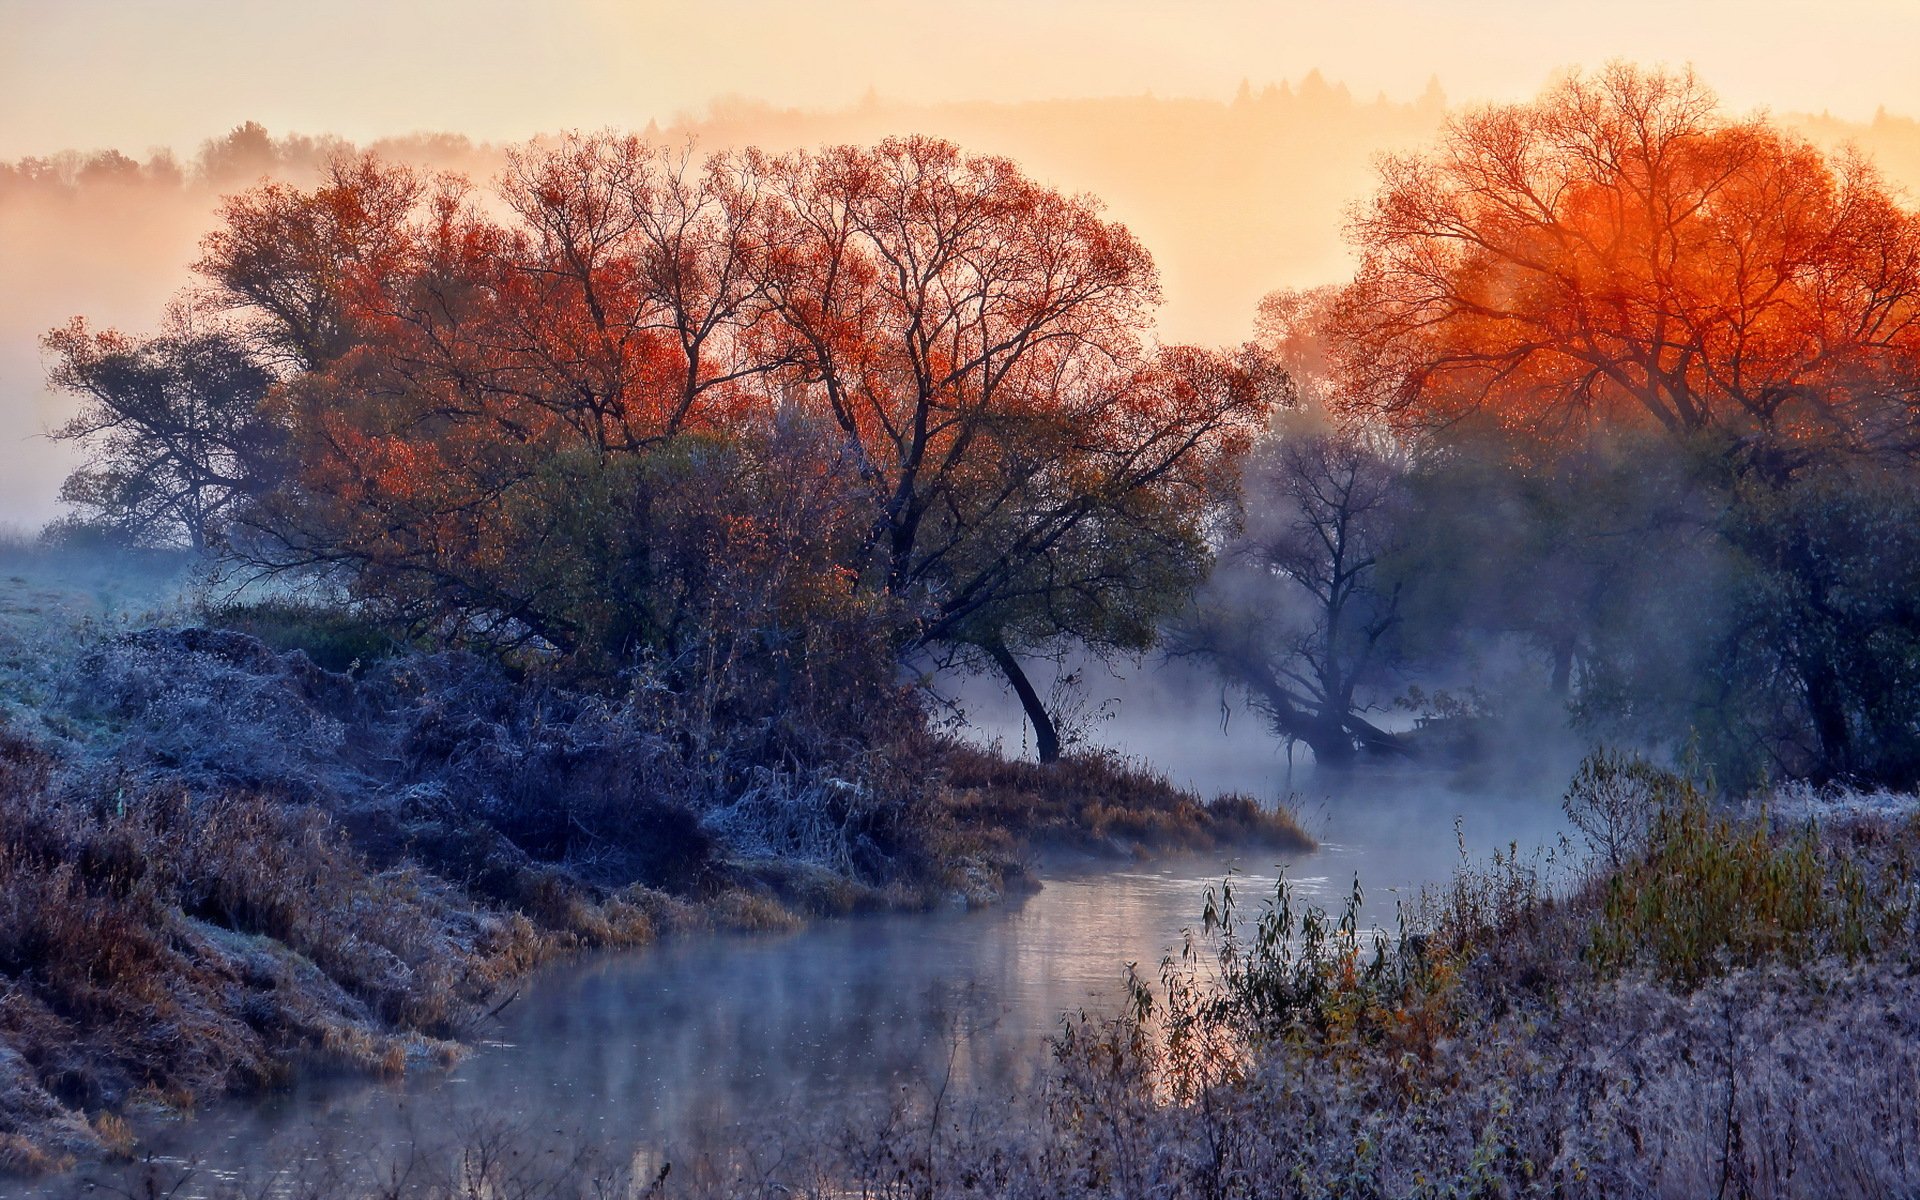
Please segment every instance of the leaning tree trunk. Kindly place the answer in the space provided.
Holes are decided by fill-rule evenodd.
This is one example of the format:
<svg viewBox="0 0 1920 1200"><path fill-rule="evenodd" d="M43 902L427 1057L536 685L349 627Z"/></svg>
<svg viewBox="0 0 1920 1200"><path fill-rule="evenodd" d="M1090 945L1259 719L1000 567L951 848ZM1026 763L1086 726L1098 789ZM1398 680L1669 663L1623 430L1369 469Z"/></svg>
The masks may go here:
<svg viewBox="0 0 1920 1200"><path fill-rule="evenodd" d="M1808 714L1819 744L1819 761L1814 772L1816 783L1844 779L1853 769L1852 734L1840 682L1829 664L1816 661L1811 668L1803 671L1805 683L1802 689Z"/></svg>
<svg viewBox="0 0 1920 1200"><path fill-rule="evenodd" d="M1322 713L1304 704L1268 671L1247 671L1243 676L1244 683L1276 734L1291 741L1305 742L1318 764L1337 765L1351 763L1356 757L1355 742L1342 715Z"/></svg>
<svg viewBox="0 0 1920 1200"><path fill-rule="evenodd" d="M1051 715L1013 654L1004 645L996 644L983 647L1004 675L1020 700L1034 731L1037 755L1041 763L1050 763L1057 761L1060 755L1059 736Z"/></svg>
<svg viewBox="0 0 1920 1200"><path fill-rule="evenodd" d="M1380 728L1350 710L1344 719L1344 727L1351 738L1368 754L1384 757L1417 757L1417 749L1406 737Z"/></svg>
<svg viewBox="0 0 1920 1200"><path fill-rule="evenodd" d="M1298 734L1299 740L1306 742L1314 756L1316 763L1325 766L1343 766L1351 764L1357 758L1357 750L1353 739L1342 720L1337 717L1315 719Z"/></svg>
<svg viewBox="0 0 1920 1200"><path fill-rule="evenodd" d="M1257 707L1265 714L1275 733L1288 740L1306 743L1318 764L1340 766L1354 763L1363 754L1374 757L1413 757L1417 749L1402 736L1382 729L1363 718L1348 705L1315 706L1302 702L1270 674L1247 673L1241 677L1251 696L1258 696Z"/></svg>

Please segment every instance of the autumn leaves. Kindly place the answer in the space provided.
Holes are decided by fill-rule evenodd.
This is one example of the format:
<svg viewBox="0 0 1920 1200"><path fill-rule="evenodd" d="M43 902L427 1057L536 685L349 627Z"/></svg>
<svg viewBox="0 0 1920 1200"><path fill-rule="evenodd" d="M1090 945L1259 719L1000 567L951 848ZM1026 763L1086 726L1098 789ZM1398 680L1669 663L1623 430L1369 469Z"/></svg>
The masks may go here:
<svg viewBox="0 0 1920 1200"><path fill-rule="evenodd" d="M1613 424L1652 423L1681 434L1711 429L1770 438L1812 437L1856 444L1912 436L1900 379L1911 379L1920 345L1920 225L1862 160L1828 156L1761 119L1731 119L1690 75L1654 73L1618 63L1593 78L1570 78L1530 104L1489 108L1457 117L1435 151L1387 161L1382 186L1355 221L1362 268L1338 301L1334 355L1344 404L1417 424L1483 415L1511 430L1553 440Z"/></svg>
<svg viewBox="0 0 1920 1200"><path fill-rule="evenodd" d="M1014 164L920 137L778 157L747 151L698 160L626 137L598 134L520 150L493 191L366 158L339 163L310 191L269 183L230 201L198 267L215 296L284 374L269 402L288 434L287 472L251 514L253 551L272 564L342 570L360 596L420 625L540 641L564 655L611 663L643 649L674 651L675 612L740 594L848 598L889 627L888 642L993 654L1070 633L1097 644L1145 645L1156 618L1205 567L1204 523L1231 485L1234 459L1260 429L1272 392L1246 364L1208 351L1151 344L1157 277L1146 249L1090 201L1029 181ZM755 619L807 625L813 604Z"/></svg>

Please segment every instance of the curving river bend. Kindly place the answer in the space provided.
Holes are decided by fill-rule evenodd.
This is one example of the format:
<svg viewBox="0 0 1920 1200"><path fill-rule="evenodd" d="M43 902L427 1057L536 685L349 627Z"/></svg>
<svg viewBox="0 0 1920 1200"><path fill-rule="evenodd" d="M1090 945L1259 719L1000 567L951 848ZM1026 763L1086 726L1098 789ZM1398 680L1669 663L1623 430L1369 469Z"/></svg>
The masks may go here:
<svg viewBox="0 0 1920 1200"><path fill-rule="evenodd" d="M990 910L854 918L787 935L699 938L567 965L543 973L493 1022L473 1055L449 1071L421 1071L398 1083L316 1077L262 1099L209 1106L190 1118L138 1125L144 1151L169 1164L197 1164L182 1198L304 1158L387 1155L409 1143L456 1136L479 1125L509 1125L557 1141L617 1139L638 1147L674 1148L772 1110L815 1113L898 1089L971 1084L1015 1088L1044 1058L1044 1042L1068 1010L1115 1011L1122 997L1123 965L1134 961L1149 975L1198 920L1205 890L1233 868L1249 896L1267 892L1282 866L1300 894L1332 909L1343 902L1357 872L1367 888L1367 916L1390 930L1396 902L1427 882L1447 878L1465 848L1476 858L1515 842L1524 850L1557 839L1562 825L1554 776L1502 780L1369 773L1294 780L1297 804L1322 848L1284 863L1271 853L1222 854L1137 865L1050 869L1038 894ZM45 1185L52 1196L86 1185L85 1173Z"/></svg>

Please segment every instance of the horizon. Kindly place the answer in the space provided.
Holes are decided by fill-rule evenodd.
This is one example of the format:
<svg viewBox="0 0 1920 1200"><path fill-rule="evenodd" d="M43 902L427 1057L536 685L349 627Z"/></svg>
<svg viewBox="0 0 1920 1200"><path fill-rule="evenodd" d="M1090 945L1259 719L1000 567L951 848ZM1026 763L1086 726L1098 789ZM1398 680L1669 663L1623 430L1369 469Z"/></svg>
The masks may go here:
<svg viewBox="0 0 1920 1200"><path fill-rule="evenodd" d="M415 155L488 184L503 147L571 129L613 128L694 141L704 152L754 143L778 150L920 132L1016 160L1030 177L1063 191L1093 194L1153 252L1165 291L1156 326L1166 340L1231 345L1250 335L1258 299L1271 290L1338 282L1353 265L1342 227L1375 183L1374 157L1429 144L1447 111L1533 97L1551 78L1616 59L1691 66L1733 114L1765 110L1825 148L1856 142L1911 196L1920 186L1920 82L1898 49L1920 38L1920 6L1865 0L1817 10L1799 0L1740 5L1707 0L1674 12L1649 0L1623 0L1599 28L1574 6L1496 0L1465 12L1419 0L1369 0L1358 10L1220 0L1186 6L1065 0L1037 7L987 0L960 11L853 0L770 10L737 0L686 13L661 4L574 0L538 12L499 0L470 5L434 0L393 11L350 0L319 10L195 0L161 6L0 0L0 119L0 164L116 151L142 161L163 148L181 165L250 120L277 138L342 138L360 147L450 135L465 161ZM134 332L153 328L213 220L213 197L247 186L259 172L160 191L94 188L76 205L0 196L0 255L15 286L0 288L0 446L11 469L0 483L0 521L33 525L52 516L69 452L42 436L73 411L74 399L47 390L37 339L77 315Z"/></svg>
<svg viewBox="0 0 1920 1200"><path fill-rule="evenodd" d="M1620 59L1694 69L1717 87L1730 108L1870 119L1877 110L1920 112L1920 84L1903 49L1920 37L1920 8L1893 0L1861 0L1815 7L1800 0L1704 0L1678 8L1651 0L1621 0L1598 25L1583 6L1495 0L1465 11L1420 0L1370 0L1359 8L1227 0L1178 7L1138 0L1059 0L1040 6L980 0L960 11L855 0L774 10L737 0L686 10L652 1L578 0L533 9L503 1L430 0L398 9L349 0L322 9L207 0L134 8L101 0L52 5L33 0L0 0L0 23L16 33L0 43L0 159L77 149L175 147L251 118L277 129L325 130L362 142L429 129L454 130L488 141L517 141L548 130L697 120L716 99L746 95L781 108L834 109L873 94L892 102L929 103L1152 96L1227 100L1244 80L1256 88L1316 71L1362 98L1416 99L1434 78L1455 104L1517 100L1538 91L1556 72Z"/></svg>

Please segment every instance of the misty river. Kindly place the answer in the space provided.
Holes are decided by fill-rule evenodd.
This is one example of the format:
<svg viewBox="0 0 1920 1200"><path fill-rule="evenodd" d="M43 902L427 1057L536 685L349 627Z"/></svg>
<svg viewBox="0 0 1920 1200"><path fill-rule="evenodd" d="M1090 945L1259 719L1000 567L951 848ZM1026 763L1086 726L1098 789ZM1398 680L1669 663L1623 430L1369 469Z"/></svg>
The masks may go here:
<svg viewBox="0 0 1920 1200"><path fill-rule="evenodd" d="M484 1030L472 1056L449 1070L420 1069L401 1081L311 1077L261 1099L212 1104L187 1118L139 1122L142 1151L172 1165L198 1164L181 1196L319 1155L385 1162L410 1143L464 1137L482 1127L509 1127L559 1146L578 1139L620 1143L667 1158L742 1122L788 1115L827 1120L838 1106L883 1103L898 1089L1015 1089L1045 1058L1045 1042L1069 1011L1116 1012L1127 962L1152 975L1198 921L1205 891L1231 868L1248 898L1269 893L1280 868L1309 900L1337 911L1358 873L1367 891L1366 917L1392 930L1396 904L1424 883L1447 878L1465 850L1477 859L1515 842L1525 851L1558 839L1562 774L1509 779L1376 771L1320 778L1308 769L1292 777L1293 800L1321 849L1278 862L1272 853L1220 854L1132 865L1051 864L1038 894L984 910L832 920L794 934L687 938L637 952L591 958L544 971ZM1257 753L1192 755L1188 782L1215 790L1263 783L1266 795L1281 795L1286 767L1264 743ZM48 1185L48 1195L86 1182L85 1170Z"/></svg>

